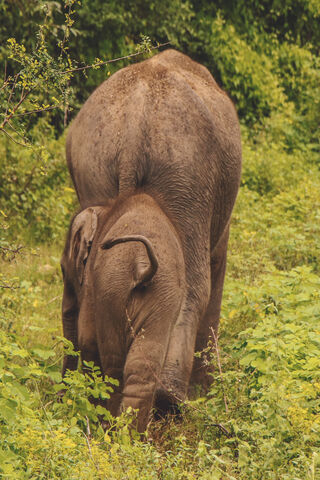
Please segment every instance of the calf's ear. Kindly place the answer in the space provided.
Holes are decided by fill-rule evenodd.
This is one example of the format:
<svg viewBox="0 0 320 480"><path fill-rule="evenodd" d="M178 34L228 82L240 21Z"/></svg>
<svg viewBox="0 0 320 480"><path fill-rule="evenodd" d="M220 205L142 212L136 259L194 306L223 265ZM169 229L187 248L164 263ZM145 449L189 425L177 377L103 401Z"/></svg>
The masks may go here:
<svg viewBox="0 0 320 480"><path fill-rule="evenodd" d="M73 221L70 233L69 256L69 260L74 264L79 283L82 285L83 281L85 266L96 231L98 223L98 219L97 214L94 208L89 207L76 216Z"/></svg>

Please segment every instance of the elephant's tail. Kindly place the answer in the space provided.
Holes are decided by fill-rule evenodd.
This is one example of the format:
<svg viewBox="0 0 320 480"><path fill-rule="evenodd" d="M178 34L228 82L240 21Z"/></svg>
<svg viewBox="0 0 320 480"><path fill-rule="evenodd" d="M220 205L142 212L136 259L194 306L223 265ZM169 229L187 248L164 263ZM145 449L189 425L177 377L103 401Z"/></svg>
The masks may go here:
<svg viewBox="0 0 320 480"><path fill-rule="evenodd" d="M120 237L116 238L112 238L104 241L101 248L104 249L109 249L118 244L128 242L139 242L143 243L146 248L150 263L149 267L140 272L139 279L139 284L146 283L152 279L156 273L158 268L158 261L151 243L147 238L142 235L127 235Z"/></svg>

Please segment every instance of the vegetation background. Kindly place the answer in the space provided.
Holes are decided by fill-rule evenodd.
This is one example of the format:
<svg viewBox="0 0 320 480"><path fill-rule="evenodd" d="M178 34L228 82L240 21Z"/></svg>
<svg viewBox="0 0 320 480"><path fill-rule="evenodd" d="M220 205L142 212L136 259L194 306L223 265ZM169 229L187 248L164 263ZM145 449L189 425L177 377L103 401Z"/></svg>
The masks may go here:
<svg viewBox="0 0 320 480"><path fill-rule="evenodd" d="M320 84L319 61L320 39L320 0L161 0L56 0L0 0L0 62L3 81L0 90L0 222L1 226L0 249L0 476L5 479L103 479L300 480L320 478L320 236L320 162L319 149ZM207 357L216 367L210 394L182 406L182 419L152 422L145 440L129 437L130 415L111 420L108 412L87 402L90 396L105 398L110 390L93 368L91 378L77 371L69 376L63 402L57 402L63 348L70 348L62 338L60 315L62 285L59 260L69 219L77 204L66 167L64 150L65 128L93 89L117 69L154 53L150 46L166 41L206 66L234 101L241 121L244 165L241 188L233 217L219 343L208 346ZM104 432L97 421L98 414L109 420L117 429ZM103 65L103 61L140 52L139 56Z"/></svg>

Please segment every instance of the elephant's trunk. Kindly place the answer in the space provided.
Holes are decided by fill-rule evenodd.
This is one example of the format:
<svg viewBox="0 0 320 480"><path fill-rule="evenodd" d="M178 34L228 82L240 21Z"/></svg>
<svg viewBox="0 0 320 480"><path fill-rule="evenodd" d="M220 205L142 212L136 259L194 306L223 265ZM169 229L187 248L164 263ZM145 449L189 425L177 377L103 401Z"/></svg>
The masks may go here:
<svg viewBox="0 0 320 480"><path fill-rule="evenodd" d="M150 263L148 268L144 269L143 273L140 272L139 279L139 284L149 282L153 278L157 271L158 267L158 261L151 243L147 238L142 235L128 235L122 237L107 239L109 240L104 241L101 248L104 249L109 249L118 244L128 242L140 242L144 244L146 248Z"/></svg>

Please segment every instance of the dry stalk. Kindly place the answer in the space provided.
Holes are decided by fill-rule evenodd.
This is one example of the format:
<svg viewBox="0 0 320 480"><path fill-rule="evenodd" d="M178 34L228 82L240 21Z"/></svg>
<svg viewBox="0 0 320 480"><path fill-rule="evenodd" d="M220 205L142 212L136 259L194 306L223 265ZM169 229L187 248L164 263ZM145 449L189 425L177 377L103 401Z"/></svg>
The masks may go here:
<svg viewBox="0 0 320 480"><path fill-rule="evenodd" d="M99 471L99 467L94 458L93 455L91 446L90 441L92 437L89 420L87 416L85 416L87 425L87 434L86 434L83 432L82 432L84 436L85 437L89 452L89 455L97 471Z"/></svg>
<svg viewBox="0 0 320 480"><path fill-rule="evenodd" d="M82 433L84 436L85 437L89 452L90 459L91 459L93 464L95 467L97 471L99 471L99 467L94 459L92 452L91 445L88 437L83 431Z"/></svg>
<svg viewBox="0 0 320 480"><path fill-rule="evenodd" d="M90 425L89 420L87 416L85 416L87 425L87 435L90 440L92 438L91 433Z"/></svg>
<svg viewBox="0 0 320 480"><path fill-rule="evenodd" d="M224 400L224 402L226 413L229 411L228 406L227 398L224 386L224 383L222 371L220 358L220 354L218 344L218 339L216 334L213 328L211 327L210 329L212 333L212 337L213 337L216 354L219 371L219 373Z"/></svg>

